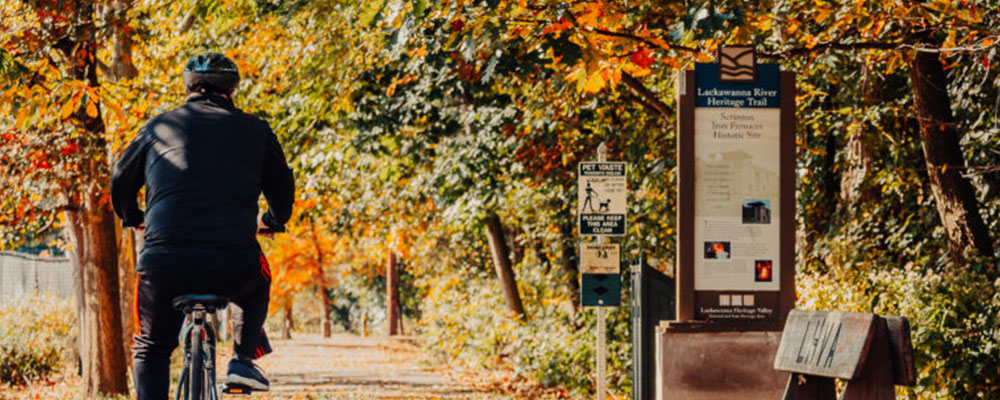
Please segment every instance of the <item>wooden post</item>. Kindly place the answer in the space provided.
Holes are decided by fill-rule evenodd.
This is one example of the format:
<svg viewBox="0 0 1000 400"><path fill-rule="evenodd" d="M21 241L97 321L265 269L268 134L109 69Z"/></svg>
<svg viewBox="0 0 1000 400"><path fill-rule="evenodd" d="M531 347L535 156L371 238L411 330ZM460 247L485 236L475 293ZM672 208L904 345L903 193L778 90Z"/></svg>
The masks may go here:
<svg viewBox="0 0 1000 400"><path fill-rule="evenodd" d="M398 284L397 257L395 253L390 250L387 265L387 313L388 335L392 336L399 334L399 297Z"/></svg>
<svg viewBox="0 0 1000 400"><path fill-rule="evenodd" d="M506 242L504 230L498 215L491 211L487 217L487 223L486 232L490 247L494 265L504 291L505 300L509 311L519 318L525 318L526 314L520 297L515 276L509 256L510 252Z"/></svg>
<svg viewBox="0 0 1000 400"><path fill-rule="evenodd" d="M694 194L695 188L694 184L695 150L694 143L695 71L680 70L676 80L678 97L677 102L678 107L677 128L678 135L677 144L678 173L677 196L677 224L676 295L676 320L681 321L691 321L695 319L694 265L696 255L693 244L694 240L693 234L695 221L694 214L695 201Z"/></svg>

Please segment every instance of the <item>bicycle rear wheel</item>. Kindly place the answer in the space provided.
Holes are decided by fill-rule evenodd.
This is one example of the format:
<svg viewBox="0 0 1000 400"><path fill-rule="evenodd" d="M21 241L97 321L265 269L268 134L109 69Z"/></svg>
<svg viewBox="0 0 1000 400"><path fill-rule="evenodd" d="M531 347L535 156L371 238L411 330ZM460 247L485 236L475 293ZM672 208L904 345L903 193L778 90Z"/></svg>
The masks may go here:
<svg viewBox="0 0 1000 400"><path fill-rule="evenodd" d="M191 358L188 373L189 382L188 393L188 399L193 400L202 400L206 398L205 395L204 383L205 373L203 369L204 358L203 353L203 342L202 335L203 327L196 323L191 330L190 336L191 346Z"/></svg>

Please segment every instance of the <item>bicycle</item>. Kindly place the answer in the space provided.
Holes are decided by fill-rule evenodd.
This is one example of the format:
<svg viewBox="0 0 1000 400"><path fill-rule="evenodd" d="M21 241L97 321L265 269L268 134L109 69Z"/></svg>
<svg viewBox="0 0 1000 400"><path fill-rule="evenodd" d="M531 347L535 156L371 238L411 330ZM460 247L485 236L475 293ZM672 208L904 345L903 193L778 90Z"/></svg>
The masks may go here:
<svg viewBox="0 0 1000 400"><path fill-rule="evenodd" d="M175 397L176 400L219 400L219 394L216 389L215 358L216 327L218 323L215 311L227 306L229 302L228 297L208 294L189 294L175 297L172 303L175 309L185 313L185 322L181 330L179 339L184 342L184 364ZM222 387L222 393L248 395L253 391L248 387L241 385L227 385Z"/></svg>

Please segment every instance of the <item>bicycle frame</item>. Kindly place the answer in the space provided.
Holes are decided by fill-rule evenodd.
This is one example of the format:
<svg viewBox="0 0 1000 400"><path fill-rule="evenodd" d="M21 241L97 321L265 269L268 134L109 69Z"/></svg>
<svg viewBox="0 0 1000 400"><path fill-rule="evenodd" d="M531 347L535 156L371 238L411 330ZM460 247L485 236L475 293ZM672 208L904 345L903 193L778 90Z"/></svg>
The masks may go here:
<svg viewBox="0 0 1000 400"><path fill-rule="evenodd" d="M186 316L179 338L184 344L184 360L182 374L178 383L175 400L219 400L219 395L216 387L215 358L215 348L216 336L215 327L216 323L214 311L210 312L206 307L197 303Z"/></svg>

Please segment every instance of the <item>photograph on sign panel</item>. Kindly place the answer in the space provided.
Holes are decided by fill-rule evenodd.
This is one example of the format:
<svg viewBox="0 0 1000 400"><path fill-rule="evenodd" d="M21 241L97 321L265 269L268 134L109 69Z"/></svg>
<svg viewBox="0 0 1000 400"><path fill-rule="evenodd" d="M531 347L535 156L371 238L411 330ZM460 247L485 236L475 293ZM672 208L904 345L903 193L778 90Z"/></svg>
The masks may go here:
<svg viewBox="0 0 1000 400"><path fill-rule="evenodd" d="M746 199L742 201L742 224L771 224L771 201L768 199Z"/></svg>
<svg viewBox="0 0 1000 400"><path fill-rule="evenodd" d="M771 282L773 279L773 264L771 260L755 260L755 282Z"/></svg>
<svg viewBox="0 0 1000 400"><path fill-rule="evenodd" d="M727 241L708 241L704 243L705 254L704 259L730 259L731 244Z"/></svg>

